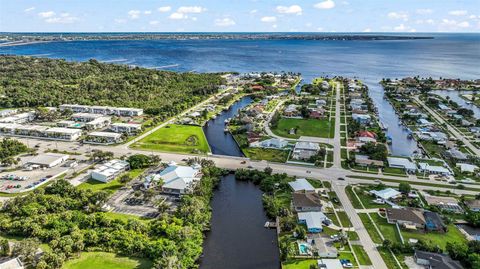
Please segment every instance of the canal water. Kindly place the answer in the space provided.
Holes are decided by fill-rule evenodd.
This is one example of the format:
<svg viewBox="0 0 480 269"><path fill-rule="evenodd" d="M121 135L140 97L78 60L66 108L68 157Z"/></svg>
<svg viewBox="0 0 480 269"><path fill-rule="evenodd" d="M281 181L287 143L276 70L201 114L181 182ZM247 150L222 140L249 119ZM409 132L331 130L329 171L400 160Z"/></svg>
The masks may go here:
<svg viewBox="0 0 480 269"><path fill-rule="evenodd" d="M233 104L227 111L223 111L214 119L210 120L204 125L203 129L213 154L233 156L238 156L242 157L244 156L241 150L238 146L233 137L229 132L224 132L225 126L225 120L232 118L237 115L239 110L245 107L250 104L253 100L248 96L242 98L238 101Z"/></svg>
<svg viewBox="0 0 480 269"><path fill-rule="evenodd" d="M378 118L384 125L388 126L388 130L386 131L386 135L392 138L392 143L389 147L391 154L397 156L403 156L410 157L414 152L419 151L416 140L408 138L409 131L399 124L401 121L399 117L396 113L391 103L386 99L384 99L384 88L376 81L366 79L365 82L369 88L369 95L373 101L378 111Z"/></svg>
<svg viewBox="0 0 480 269"><path fill-rule="evenodd" d="M217 269L221 268L236 269L258 268L267 269L277 269L280 267L276 231L272 229L265 229L263 226L267 220L262 203L262 193L257 186L250 182L236 181L234 175L227 175L221 182L219 188L216 192L212 201L212 228L205 241L204 246L204 254L200 266L201 269Z"/></svg>
<svg viewBox="0 0 480 269"><path fill-rule="evenodd" d="M269 230L262 227L267 220L262 203L262 193L257 186L250 182L236 181L234 175L229 175L223 178L211 202L212 212L211 230L207 235L204 245L204 254L200 264L200 269L211 269L224 268L235 269L254 268L279 269L279 255L276 234L275 230ZM243 156L242 152L230 133L224 131L226 119L231 118L238 114L239 110L250 104L253 100L247 96L236 102L227 110L218 115L216 119L210 120L203 128L213 154L219 154L231 156Z"/></svg>
<svg viewBox="0 0 480 269"><path fill-rule="evenodd" d="M432 92L444 98L449 97L452 101L456 102L459 106L472 110L476 119L480 119L480 108L472 103L467 103L467 101L461 97L461 95L466 94L472 94L473 91L462 91L442 90L436 90Z"/></svg>

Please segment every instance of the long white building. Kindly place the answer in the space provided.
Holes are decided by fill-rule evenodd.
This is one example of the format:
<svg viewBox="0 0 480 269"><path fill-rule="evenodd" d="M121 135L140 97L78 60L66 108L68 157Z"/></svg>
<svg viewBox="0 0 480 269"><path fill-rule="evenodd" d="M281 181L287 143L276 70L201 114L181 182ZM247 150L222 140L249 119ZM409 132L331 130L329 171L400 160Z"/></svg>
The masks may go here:
<svg viewBox="0 0 480 269"><path fill-rule="evenodd" d="M50 127L38 125L25 125L5 123L0 123L0 135L14 136L23 137L28 137L44 139L58 140L73 141L78 139L82 135L82 131L80 129L76 129L57 127L50 128Z"/></svg>
<svg viewBox="0 0 480 269"><path fill-rule="evenodd" d="M104 106L93 106L73 104L64 104L59 107L61 111L69 109L75 113L87 113L107 115L128 116L139 116L143 114L143 109L135 108L114 107Z"/></svg>

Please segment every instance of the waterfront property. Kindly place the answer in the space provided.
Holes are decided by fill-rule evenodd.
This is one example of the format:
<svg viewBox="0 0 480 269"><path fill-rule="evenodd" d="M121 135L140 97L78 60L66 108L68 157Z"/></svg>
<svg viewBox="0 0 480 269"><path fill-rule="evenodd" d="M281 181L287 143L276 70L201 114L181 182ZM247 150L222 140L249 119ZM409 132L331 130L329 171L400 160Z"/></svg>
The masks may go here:
<svg viewBox="0 0 480 269"><path fill-rule="evenodd" d="M293 196L292 201L293 209L297 212L308 212L312 211L318 212L322 210L322 203L320 197L321 196L314 192L295 192L291 195Z"/></svg>
<svg viewBox="0 0 480 269"><path fill-rule="evenodd" d="M309 183L307 179L303 178L299 178L292 182L290 182L288 183L294 192L315 192L315 188Z"/></svg>
<svg viewBox="0 0 480 269"><path fill-rule="evenodd" d="M108 106L93 106L73 104L64 104L59 106L60 111L70 110L76 113L87 113L107 115L126 116L131 117L135 116L139 116L143 114L143 109L135 108L110 107Z"/></svg>
<svg viewBox="0 0 480 269"><path fill-rule="evenodd" d="M415 250L414 256L414 260L417 264L426 268L445 269L462 269L463 267L458 261L454 261L448 256L444 254Z"/></svg>
<svg viewBox="0 0 480 269"><path fill-rule="evenodd" d="M319 233L323 231L322 223L328 219L324 213L320 212L299 212L298 215L298 219L299 223L304 224L305 224L309 233Z"/></svg>
<svg viewBox="0 0 480 269"><path fill-rule="evenodd" d="M161 187L163 192L166 193L176 195L181 195L187 193L192 190L194 186L201 178L201 171L199 166L180 166L175 164L171 164L159 173L152 175L146 181L153 181L157 182L161 180L162 182Z"/></svg>

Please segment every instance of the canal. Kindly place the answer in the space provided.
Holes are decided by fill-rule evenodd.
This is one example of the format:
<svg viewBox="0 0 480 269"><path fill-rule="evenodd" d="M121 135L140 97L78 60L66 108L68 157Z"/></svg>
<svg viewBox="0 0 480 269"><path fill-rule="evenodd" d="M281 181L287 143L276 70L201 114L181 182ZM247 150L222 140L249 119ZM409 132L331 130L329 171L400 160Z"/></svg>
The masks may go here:
<svg viewBox="0 0 480 269"><path fill-rule="evenodd" d="M440 96L444 98L448 98L453 101L457 103L460 107L466 108L472 110L476 119L480 119L480 108L475 105L472 103L467 102L466 100L461 97L461 95L466 94L472 94L473 91L468 91L446 90L434 90L433 93Z"/></svg>
<svg viewBox="0 0 480 269"><path fill-rule="evenodd" d="M383 124L388 126L388 130L386 131L386 135L392 138L392 143L389 147L391 155L398 156L407 156L409 157L416 152L420 151L415 140L408 138L409 132L401 124L400 126L401 121L399 117L395 112L393 107L388 100L384 99L384 89L378 82L378 80L374 79L370 80L366 79L364 82L369 87L369 94L375 105L378 111L378 115L379 119Z"/></svg>
<svg viewBox="0 0 480 269"><path fill-rule="evenodd" d="M262 193L259 188L250 182L236 181L234 175L230 174L224 177L215 193L211 203L212 209L211 231L207 235L204 244L204 255L201 260L200 269L212 269L223 268L236 269L253 268L278 269L280 265L276 231L263 228L264 224L267 220L262 201ZM234 117L238 111L252 102L251 97L244 97L234 104L227 110L218 115L216 119L210 120L204 127L204 131L213 153L232 156L244 156L230 133L224 133L226 119Z"/></svg>

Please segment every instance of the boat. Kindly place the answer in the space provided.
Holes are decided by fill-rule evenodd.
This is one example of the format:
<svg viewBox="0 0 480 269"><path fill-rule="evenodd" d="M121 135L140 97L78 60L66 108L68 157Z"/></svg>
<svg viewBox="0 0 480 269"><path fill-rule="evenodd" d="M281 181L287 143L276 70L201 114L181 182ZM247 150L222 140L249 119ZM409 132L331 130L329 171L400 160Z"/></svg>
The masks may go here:
<svg viewBox="0 0 480 269"><path fill-rule="evenodd" d="M229 132L228 128L224 128L224 132Z"/></svg>
<svg viewBox="0 0 480 269"><path fill-rule="evenodd" d="M380 127L383 131L388 130L388 125L383 123L384 122L381 122L379 123Z"/></svg>
<svg viewBox="0 0 480 269"><path fill-rule="evenodd" d="M216 119L216 117L218 116L214 115L213 114L212 119Z"/></svg>
<svg viewBox="0 0 480 269"><path fill-rule="evenodd" d="M387 144L391 145L392 143L392 138L389 136L386 137Z"/></svg>
<svg viewBox="0 0 480 269"><path fill-rule="evenodd" d="M275 228L277 227L276 222L271 222L267 221L264 225L265 228Z"/></svg>

